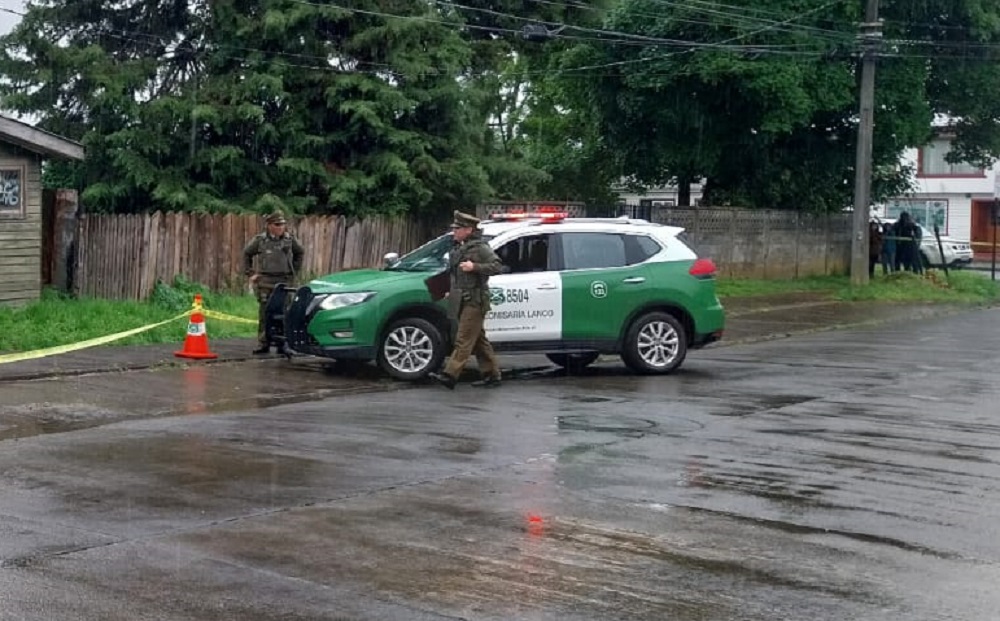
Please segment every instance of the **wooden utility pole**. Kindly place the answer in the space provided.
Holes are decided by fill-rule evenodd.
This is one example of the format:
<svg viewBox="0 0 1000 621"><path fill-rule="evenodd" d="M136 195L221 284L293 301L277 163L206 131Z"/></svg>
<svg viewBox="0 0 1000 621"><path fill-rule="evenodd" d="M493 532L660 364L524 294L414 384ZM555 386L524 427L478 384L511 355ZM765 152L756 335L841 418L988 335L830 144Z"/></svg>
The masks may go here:
<svg viewBox="0 0 1000 621"><path fill-rule="evenodd" d="M864 22L859 36L862 56L861 69L860 111L856 157L853 224L851 259L851 285L863 285L868 283L868 259L870 206L872 167L872 151L874 116L874 97L876 60L881 36L881 24L878 20L878 0L867 0Z"/></svg>

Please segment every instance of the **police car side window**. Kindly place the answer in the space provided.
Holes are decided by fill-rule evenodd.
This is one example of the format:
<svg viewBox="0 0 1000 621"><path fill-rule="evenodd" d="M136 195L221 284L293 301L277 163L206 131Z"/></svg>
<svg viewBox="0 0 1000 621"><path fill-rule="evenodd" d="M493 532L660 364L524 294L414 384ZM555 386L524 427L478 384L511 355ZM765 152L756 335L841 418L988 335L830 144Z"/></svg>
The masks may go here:
<svg viewBox="0 0 1000 621"><path fill-rule="evenodd" d="M623 236L625 241L626 260L628 265L633 265L647 260L661 251L662 247L653 239L645 235L633 235L627 234Z"/></svg>
<svg viewBox="0 0 1000 621"><path fill-rule="evenodd" d="M562 233L561 238L563 253L564 269L570 270L579 269L592 269L622 267L627 265L625 242L622 235L613 233Z"/></svg>
<svg viewBox="0 0 1000 621"><path fill-rule="evenodd" d="M549 270L549 235L531 235L512 240L497 249L497 254L504 266L504 273L521 273L540 272Z"/></svg>

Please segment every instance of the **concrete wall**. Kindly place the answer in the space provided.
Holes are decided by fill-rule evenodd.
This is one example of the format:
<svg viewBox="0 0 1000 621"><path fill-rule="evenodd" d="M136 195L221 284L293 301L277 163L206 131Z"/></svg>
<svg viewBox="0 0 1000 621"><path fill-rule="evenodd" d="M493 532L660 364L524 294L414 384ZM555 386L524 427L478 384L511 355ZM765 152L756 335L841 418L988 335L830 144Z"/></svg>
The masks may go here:
<svg viewBox="0 0 1000 621"><path fill-rule="evenodd" d="M15 146L0 142L0 170L18 170L22 183L19 200L24 203L21 210L0 206L0 304L21 304L37 299L41 290L42 219L41 196L41 166L39 157Z"/></svg>
<svg viewBox="0 0 1000 621"><path fill-rule="evenodd" d="M817 275L849 273L851 242L851 214L814 214L780 211L719 208L657 210L653 216L657 222L685 228L688 236L700 254L712 258L723 276L734 277L786 279Z"/></svg>

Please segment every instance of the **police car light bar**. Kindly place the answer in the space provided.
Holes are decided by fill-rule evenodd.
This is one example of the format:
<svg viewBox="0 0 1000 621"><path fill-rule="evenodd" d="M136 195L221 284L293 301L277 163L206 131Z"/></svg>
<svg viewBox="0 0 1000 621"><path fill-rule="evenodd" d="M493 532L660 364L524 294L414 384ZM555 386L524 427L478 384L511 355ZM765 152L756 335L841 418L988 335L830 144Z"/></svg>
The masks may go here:
<svg viewBox="0 0 1000 621"><path fill-rule="evenodd" d="M528 219L541 219L542 223L553 223L560 222L568 217L568 213L564 211L560 211L550 208L542 208L534 212L521 212L495 213L490 217L494 221L514 221Z"/></svg>

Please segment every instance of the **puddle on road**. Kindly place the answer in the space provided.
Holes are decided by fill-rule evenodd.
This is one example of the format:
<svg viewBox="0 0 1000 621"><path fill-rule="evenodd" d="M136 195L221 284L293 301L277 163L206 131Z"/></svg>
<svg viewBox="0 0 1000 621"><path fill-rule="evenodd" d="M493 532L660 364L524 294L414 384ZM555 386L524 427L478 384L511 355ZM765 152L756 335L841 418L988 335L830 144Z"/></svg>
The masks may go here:
<svg viewBox="0 0 1000 621"><path fill-rule="evenodd" d="M250 447L229 446L195 436L158 435L146 437L131 437L125 442L82 441L61 447L51 458L67 469L56 480L47 472L22 471L12 473L9 482L22 487L50 487L61 497L67 510L75 515L93 508L110 520L116 511L126 510L133 520L144 511L177 513L197 509L204 511L216 507L230 506L236 497L260 507L268 507L295 497L319 478L336 476L334 465L315 460L261 452Z"/></svg>
<svg viewBox="0 0 1000 621"><path fill-rule="evenodd" d="M121 417L122 413L85 403L74 403L56 404L42 403L0 407L0 440L18 439L41 435L81 430L115 421Z"/></svg>
<svg viewBox="0 0 1000 621"><path fill-rule="evenodd" d="M0 441L83 430L139 418L145 419L183 415L207 415L317 401L341 395L402 389L408 387L382 380L374 382L361 372L355 377L333 376L323 367L269 367L265 365L193 366L184 368L149 370L8 383L4 387L4 397L9 405L0 405Z"/></svg>

